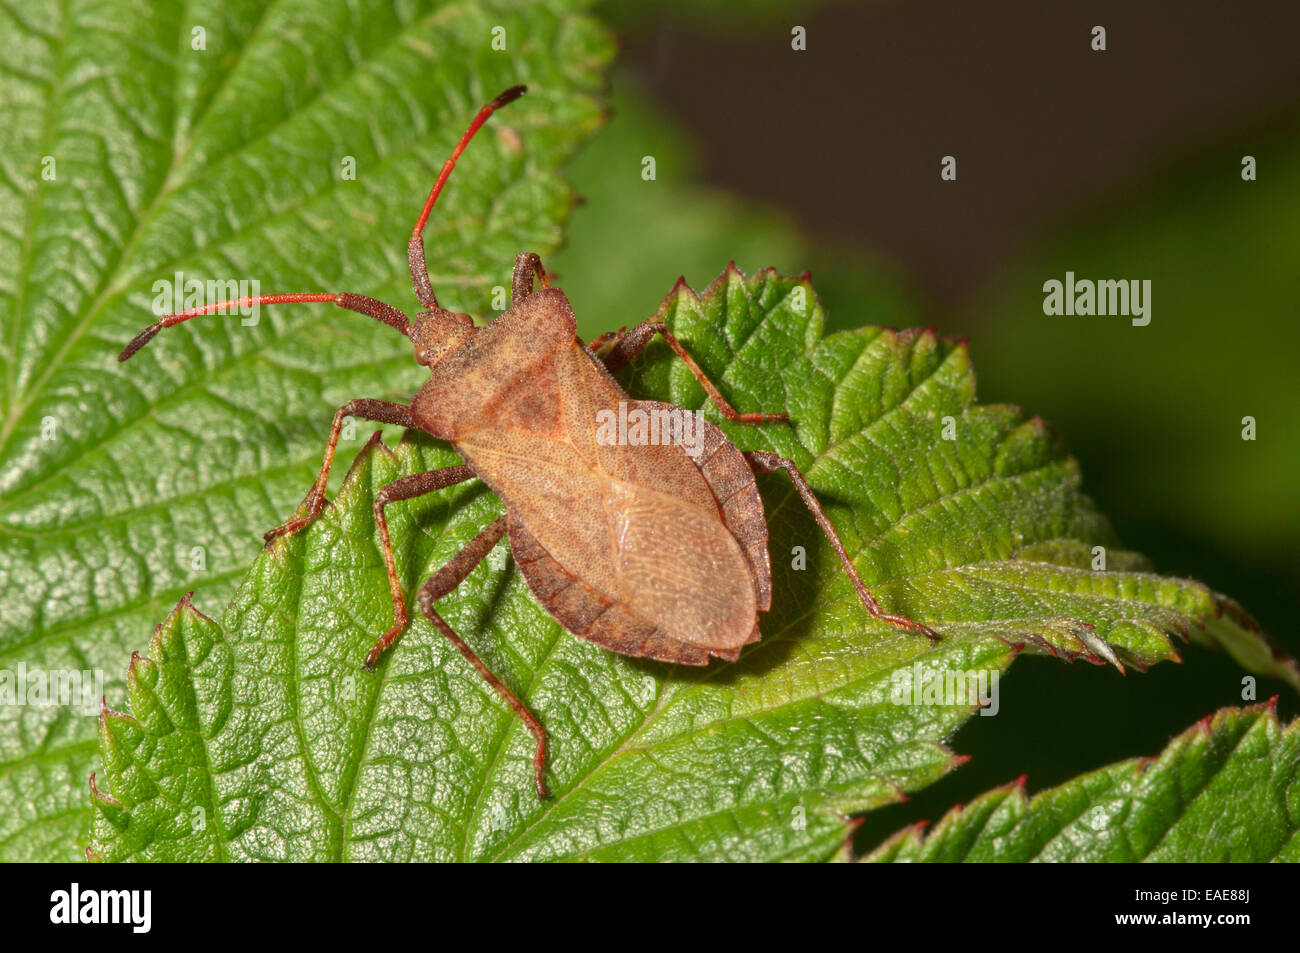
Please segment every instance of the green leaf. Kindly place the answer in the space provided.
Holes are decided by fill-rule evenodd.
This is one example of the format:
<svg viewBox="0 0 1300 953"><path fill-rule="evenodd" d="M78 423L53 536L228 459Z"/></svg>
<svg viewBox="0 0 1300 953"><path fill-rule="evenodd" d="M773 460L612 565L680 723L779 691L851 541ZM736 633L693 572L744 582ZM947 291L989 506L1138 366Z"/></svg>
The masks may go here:
<svg viewBox="0 0 1300 953"><path fill-rule="evenodd" d="M872 862L1084 861L1089 862L1253 862L1300 861L1300 720L1281 728L1272 703L1244 709L1224 709L1177 736L1157 759L1131 759L1082 776L1027 799L1023 779L988 793L946 815L926 837L918 826L902 830L862 860Z"/></svg>
<svg viewBox="0 0 1300 953"><path fill-rule="evenodd" d="M763 639L736 662L689 670L621 657L565 633L534 601L507 559L485 561L438 609L539 716L551 734L550 801L538 801L531 783L532 740L512 713L418 611L402 642L369 674L360 667L366 650L391 622L391 604L370 508L378 487L402 475L458 462L450 449L412 433L392 451L374 441L357 457L331 510L260 556L219 625L183 602L158 630L147 661L134 662L129 715L104 713L93 848L102 859L828 859L838 854L853 825L847 814L883 805L934 781L961 761L943 743L975 710L975 699L959 694L928 704L897 704L898 678L1003 672L1021 648L1139 667L1176 656L1170 637L1184 631L1257 651L1262 662L1295 679L1289 660L1273 659L1245 615L1198 583L1147 574L1078 489L1077 466L1037 422L1010 408L977 405L965 346L931 334L867 328L822 338L822 309L807 280L729 269L701 295L679 284L658 312L734 404L745 410L791 410L793 425L724 426L740 447L774 450L797 461L812 482L865 579L886 607L932 623L944 637L937 646L873 620L862 610L817 528L782 475L763 476L775 573L773 610L762 618ZM476 482L389 508L397 565L408 594L502 511L500 502ZM673 401L718 419L693 377L660 345L624 375L632 393ZM1108 547L1108 570L1089 568L1095 545ZM796 569L795 546L806 548L807 568Z"/></svg>
<svg viewBox="0 0 1300 953"><path fill-rule="evenodd" d="M263 292L353 291L414 307L403 250L422 200L477 107L511 84L528 82L530 94L501 113L469 148L425 232L433 280L447 306L487 313L491 287L507 284L516 252L553 250L575 196L554 171L599 124L602 108L593 94L613 50L609 36L573 2L527 5L487 2L263 0L116 0L94 3L44 1L0 8L4 47L0 86L6 121L0 131L0 362L0 669L105 671L109 695L121 695L123 661L157 619L191 587L202 604L228 600L259 548L258 532L279 522L302 495L320 461L322 423L347 398L408 396L420 379L408 343L363 317L323 305L266 307L255 326L212 317L172 330L122 367L115 354L146 324L160 279L257 280ZM0 714L0 801L0 860L74 858L87 815L84 777L95 759L93 720L63 708L5 706ZM506 52L491 48L495 26L505 27ZM343 176L346 158L355 159L355 179Z"/></svg>

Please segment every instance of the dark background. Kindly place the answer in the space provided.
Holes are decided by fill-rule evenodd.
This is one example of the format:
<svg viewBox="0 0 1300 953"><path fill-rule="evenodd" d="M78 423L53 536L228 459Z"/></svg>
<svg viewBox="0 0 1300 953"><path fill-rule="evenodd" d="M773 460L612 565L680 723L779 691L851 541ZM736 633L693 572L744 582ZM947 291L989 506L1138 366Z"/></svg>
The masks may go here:
<svg viewBox="0 0 1300 953"><path fill-rule="evenodd" d="M1149 554L1161 572L1195 577L1239 600L1293 653L1300 597L1299 402L1294 368L1300 301L1300 5L1293 2L1017 3L607 4L599 11L623 36L611 123L569 173L588 201L572 218L569 248L554 262L588 334L643 318L682 271L699 288L733 258L747 272L769 264L793 273L811 269L832 326L934 324L944 334L969 336L983 401L1012 401L1049 420L1084 464L1085 487L1109 515L1129 548ZM1000 718L971 720L951 742L973 762L908 802L869 815L859 847L1024 773L1031 792L1120 758L1154 754L1174 735L1217 707L1242 703L1242 670L1217 653L1189 645L1182 665L1159 665L1147 675L1027 658L1005 680ZM1152 325L1134 329L1125 318L1043 316L1041 283L1070 269L1080 277L1151 278ZM1297 713L1295 694L1279 681L1259 680L1258 699L1280 693L1283 716ZM639 181L641 155L657 155L658 181ZM1256 156L1259 181L1241 181L1241 157ZM957 158L957 182L939 180L943 155ZM790 50L793 25L807 27L807 52ZM1258 440L1241 440L1241 417L1258 419ZM1090 49L1092 26L1107 28L1107 51Z"/></svg>
<svg viewBox="0 0 1300 953"><path fill-rule="evenodd" d="M1300 102L1300 4L1283 0L1088 3L1017 0L987 3L916 1L834 4L813 8L797 19L810 36L806 54L789 53L789 28L777 17L770 30L704 31L671 16L624 31L626 64L699 145L702 180L750 199L777 204L814 235L853 241L898 259L941 315L962 303L1005 267L1019 244L1044 224L1065 221L1097 202L1125 200L1124 190L1159 172L1171 155L1236 137L1248 148L1258 126L1293 117ZM958 183L940 182L937 160L948 153L958 158ZM1107 52L1091 50L1091 29L1097 24L1107 27ZM798 143L773 137L771 125L808 131Z"/></svg>

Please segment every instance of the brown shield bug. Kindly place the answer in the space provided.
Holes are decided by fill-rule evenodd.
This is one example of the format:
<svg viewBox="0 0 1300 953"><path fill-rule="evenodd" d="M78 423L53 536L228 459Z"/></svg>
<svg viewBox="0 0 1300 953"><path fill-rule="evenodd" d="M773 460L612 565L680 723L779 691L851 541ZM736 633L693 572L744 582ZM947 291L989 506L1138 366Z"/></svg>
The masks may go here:
<svg viewBox="0 0 1300 953"><path fill-rule="evenodd" d="M576 337L576 321L565 294L551 286L537 254L521 253L514 262L511 308L484 326L439 306L426 269L422 229L459 155L490 115L525 92L517 85L481 109L444 165L423 206L407 248L411 276L421 309L415 322L384 302L352 293L280 294L226 301L167 315L137 335L118 356L124 362L162 329L204 314L260 304L326 302L370 316L408 336L430 377L408 405L373 399L355 399L337 409L318 477L305 499L306 513L264 534L267 542L303 527L319 514L343 421L350 416L422 430L452 445L465 464L403 477L383 487L374 500L374 513L393 600L394 622L366 655L368 668L401 636L408 619L385 516L386 506L477 478L499 495L508 510L422 585L417 599L421 610L524 722L536 741L534 775L538 795L543 797L547 734L539 721L435 611L435 602L455 589L505 534L526 584L546 610L571 633L621 654L701 667L713 657L735 661L744 645L759 640L758 614L771 608L772 587L767 525L754 473L785 470L830 543L862 604L872 616L935 640L928 626L883 611L865 586L805 478L791 461L767 452L740 452L717 427L691 414L695 440L690 448L681 440L638 445L602 439L598 420L610 413L686 414L672 405L631 399L613 377L658 334L687 366L726 420L756 424L789 420L786 414L735 411L666 327L652 321L584 343Z"/></svg>

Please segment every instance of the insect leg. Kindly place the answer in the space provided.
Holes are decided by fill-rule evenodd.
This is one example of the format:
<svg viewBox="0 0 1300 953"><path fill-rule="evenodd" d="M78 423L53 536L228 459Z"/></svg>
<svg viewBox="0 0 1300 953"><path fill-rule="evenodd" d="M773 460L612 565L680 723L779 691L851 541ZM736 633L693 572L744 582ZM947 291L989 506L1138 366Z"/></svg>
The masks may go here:
<svg viewBox="0 0 1300 953"><path fill-rule="evenodd" d="M586 346L594 355L600 357L600 351L612 342L617 341L622 335L626 333L626 327L613 331L605 332L588 342Z"/></svg>
<svg viewBox="0 0 1300 953"><path fill-rule="evenodd" d="M404 594L397 573L385 511L388 504L421 496L472 479L476 474L467 466L461 465L423 472L398 479L382 487L374 499L373 510L380 537L381 551L388 577L394 610L394 623L367 653L366 668L372 668L380 655L400 637L408 622Z"/></svg>
<svg viewBox="0 0 1300 953"><path fill-rule="evenodd" d="M725 399L681 344L662 322L646 321L621 336L602 359L609 371L614 373L626 366L649 342L658 333L685 364L704 389L724 418L730 421L744 423L759 423L790 420L787 413L737 412Z"/></svg>
<svg viewBox="0 0 1300 953"><path fill-rule="evenodd" d="M506 517L502 517L485 528L448 563L426 581L419 592L418 601L423 613L455 647L524 723L536 742L536 747L533 766L536 789L540 799L548 796L544 778L547 746L547 733L532 711L494 675L468 645L433 608L435 602L455 589L496 544L506 531Z"/></svg>
<svg viewBox="0 0 1300 953"><path fill-rule="evenodd" d="M757 474L784 470L788 473L796 489L836 553L860 600L873 617L896 626L924 636L934 645L939 637L930 628L907 617L884 612L859 576L836 530L827 517L807 480L792 461L770 452L745 452L744 455Z"/></svg>
<svg viewBox="0 0 1300 953"><path fill-rule="evenodd" d="M324 506L326 485L344 419L350 415L373 421L399 425L409 428L415 427L408 406L380 400L356 399L341 406L335 414L318 478L307 495L308 512L265 533L264 538L268 545L277 537L291 533L314 520Z"/></svg>
<svg viewBox="0 0 1300 953"><path fill-rule="evenodd" d="M547 275L543 267L540 257L536 253L525 252L517 255L512 276L512 306L518 303L533 293L533 282L535 278L540 281L543 287L550 287Z"/></svg>

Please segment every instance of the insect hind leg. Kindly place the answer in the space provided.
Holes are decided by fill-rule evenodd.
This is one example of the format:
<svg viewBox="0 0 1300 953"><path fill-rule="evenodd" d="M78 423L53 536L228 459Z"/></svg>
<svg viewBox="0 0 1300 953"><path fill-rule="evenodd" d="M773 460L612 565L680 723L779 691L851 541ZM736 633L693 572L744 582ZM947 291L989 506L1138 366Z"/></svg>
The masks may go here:
<svg viewBox="0 0 1300 953"><path fill-rule="evenodd" d="M405 629L408 620L405 603L405 597L398 575L385 512L386 506L394 502L411 499L455 485L473 478L476 474L467 466L462 465L422 472L397 479L382 487L373 502L373 510L394 607L394 623L371 649L367 655L365 663L367 668L372 668L382 653L395 643Z"/></svg>
<svg viewBox="0 0 1300 953"><path fill-rule="evenodd" d="M486 527L451 560L425 582L418 595L419 608L522 721L536 742L533 765L535 786L540 799L549 797L544 778L548 736L540 721L532 712L485 664L469 646L434 609L434 603L455 589L486 556L507 531L507 517L501 517Z"/></svg>
<svg viewBox="0 0 1300 953"><path fill-rule="evenodd" d="M756 451L743 453L755 472L764 473L784 470L790 477L799 494L833 548L860 601L872 616L890 624L926 637L932 645L938 641L938 636L932 629L905 616L887 613L883 610L859 576L837 532L825 514L811 487L799 469L793 462L774 453Z"/></svg>

